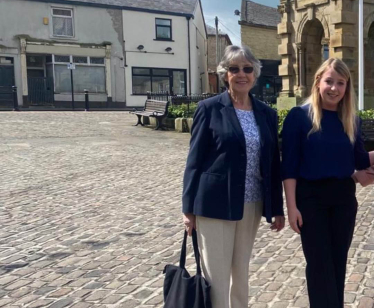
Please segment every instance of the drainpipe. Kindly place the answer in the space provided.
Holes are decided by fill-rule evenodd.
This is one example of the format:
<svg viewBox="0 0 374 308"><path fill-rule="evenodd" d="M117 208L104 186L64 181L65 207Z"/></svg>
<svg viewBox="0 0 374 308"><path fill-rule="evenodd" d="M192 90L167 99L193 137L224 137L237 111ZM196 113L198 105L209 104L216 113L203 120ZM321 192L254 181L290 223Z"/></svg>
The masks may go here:
<svg viewBox="0 0 374 308"><path fill-rule="evenodd" d="M189 69L189 95L191 95L191 56L190 39L190 18L192 17L187 17L188 34L188 53Z"/></svg>
<svg viewBox="0 0 374 308"><path fill-rule="evenodd" d="M364 18L363 10L364 12L364 2L363 0L359 0L359 23L358 21L359 29L359 72L358 70L359 76L359 110L363 110L364 108L364 84L365 80L364 75L364 39L363 34Z"/></svg>

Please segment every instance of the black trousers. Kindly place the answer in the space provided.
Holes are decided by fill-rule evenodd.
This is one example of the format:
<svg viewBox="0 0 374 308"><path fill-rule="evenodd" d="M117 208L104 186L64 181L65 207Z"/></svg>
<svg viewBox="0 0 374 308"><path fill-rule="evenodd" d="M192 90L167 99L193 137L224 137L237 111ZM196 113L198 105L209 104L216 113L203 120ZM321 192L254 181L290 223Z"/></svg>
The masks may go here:
<svg viewBox="0 0 374 308"><path fill-rule="evenodd" d="M301 228L301 237L302 245L307 264L306 269L306 275L308 291L310 303L310 308L344 308L344 290L347 258L349 249L352 241L357 211L356 186L354 182L350 177L346 179L330 179L314 181L309 181L301 179L297 180L296 193L296 200L297 206L302 215L303 225Z"/></svg>

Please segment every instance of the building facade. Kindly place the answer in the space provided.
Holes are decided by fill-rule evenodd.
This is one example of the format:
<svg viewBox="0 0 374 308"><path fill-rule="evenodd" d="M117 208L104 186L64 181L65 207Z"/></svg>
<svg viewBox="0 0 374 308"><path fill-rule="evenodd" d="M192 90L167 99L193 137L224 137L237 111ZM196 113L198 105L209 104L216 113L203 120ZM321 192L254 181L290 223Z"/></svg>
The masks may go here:
<svg viewBox="0 0 374 308"><path fill-rule="evenodd" d="M115 69L120 66L123 55L122 46L122 23L121 10L109 8L105 9L89 6L66 4L51 1L47 2L18 0L5 0L0 2L0 36L1 40L0 55L0 78L2 85L16 84L18 91L18 100L23 107L34 106L59 106L66 107L70 106L72 101L71 88L71 75L73 75L73 84L75 99L79 107L79 101L84 101L84 89L88 90L90 94L90 100L99 104L110 105L114 102L119 106L124 106L125 96L120 87L116 86L116 82L123 83L124 77L124 71ZM71 62L71 66L72 70L67 69ZM5 72L3 66L7 67Z"/></svg>
<svg viewBox="0 0 374 308"><path fill-rule="evenodd" d="M203 14L199 0L182 0L177 3L161 0L156 3L151 0L136 2L129 0L73 0L69 1L53 0L1 0L0 5L0 90L15 85L18 89L18 101L24 108L36 106L71 107L84 107L84 90L88 90L92 107L117 108L144 106L146 91L168 91L180 94L205 92L208 87L207 58L207 39ZM0 106L10 106L12 101L10 96L0 94Z"/></svg>
<svg viewBox="0 0 374 308"><path fill-rule="evenodd" d="M357 89L358 79L358 1L344 0L335 1L331 0L299 0L295 1L281 0L279 11L282 15L282 19L278 27L278 33L281 37L281 43L278 50L282 60L279 70L281 76L283 88L278 101L279 108L289 108L303 101L310 93L314 75L317 69L323 61L330 57L337 57L343 60L349 67L353 75L354 83ZM374 0L364 0L364 34L365 56L364 62L365 76L365 108L374 108Z"/></svg>
<svg viewBox="0 0 374 308"><path fill-rule="evenodd" d="M241 19L239 23L241 27L241 36L242 44L249 47L257 59L261 60L262 68L262 72L260 77L255 86L252 90L251 93L260 99L268 102L274 104L278 95L281 90L281 79L278 73L278 67L280 64L280 57L278 54L278 46L280 43L280 38L277 32L277 26L281 19L281 15L276 8L269 7L252 1L242 0L241 11Z"/></svg>
<svg viewBox="0 0 374 308"><path fill-rule="evenodd" d="M158 92L168 92L175 95L199 94L209 91L207 63L207 37L204 19L200 1L192 0L184 0L185 6L180 8L180 4L166 1L165 11L156 11L156 7L151 11L137 11L123 10L123 36L125 55L124 66L125 70L127 106L144 106L147 91ZM153 6L158 4L153 2Z"/></svg>

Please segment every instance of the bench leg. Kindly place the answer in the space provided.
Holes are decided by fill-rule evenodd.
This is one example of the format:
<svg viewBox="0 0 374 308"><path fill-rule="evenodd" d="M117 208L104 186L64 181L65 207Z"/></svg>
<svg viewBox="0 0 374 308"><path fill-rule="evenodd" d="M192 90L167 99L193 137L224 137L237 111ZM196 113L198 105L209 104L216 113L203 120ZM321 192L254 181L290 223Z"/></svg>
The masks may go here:
<svg viewBox="0 0 374 308"><path fill-rule="evenodd" d="M141 115L137 115L138 119L138 121L136 125L133 126L138 126L140 123L141 126L145 126L144 125L141 121L141 117L143 117Z"/></svg>
<svg viewBox="0 0 374 308"><path fill-rule="evenodd" d="M166 129L162 123L163 117L156 117L156 122L157 124L155 130L159 130L159 129L163 130L167 130Z"/></svg>

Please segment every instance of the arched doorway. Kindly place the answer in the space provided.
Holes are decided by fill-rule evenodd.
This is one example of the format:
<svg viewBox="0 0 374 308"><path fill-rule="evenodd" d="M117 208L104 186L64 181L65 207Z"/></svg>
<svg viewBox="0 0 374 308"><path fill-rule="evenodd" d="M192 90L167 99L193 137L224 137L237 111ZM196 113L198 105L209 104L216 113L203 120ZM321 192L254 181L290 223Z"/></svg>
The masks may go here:
<svg viewBox="0 0 374 308"><path fill-rule="evenodd" d="M306 98L310 93L313 82L313 78L316 71L323 61L329 56L328 51L328 44L324 34L324 29L321 22L317 19L313 19L306 22L302 32L301 41L299 52L299 70L300 68L299 77L299 86L301 90L301 95Z"/></svg>
<svg viewBox="0 0 374 308"><path fill-rule="evenodd" d="M367 43L365 47L365 58L364 62L365 68L365 92L370 96L374 96L374 21L369 28Z"/></svg>

